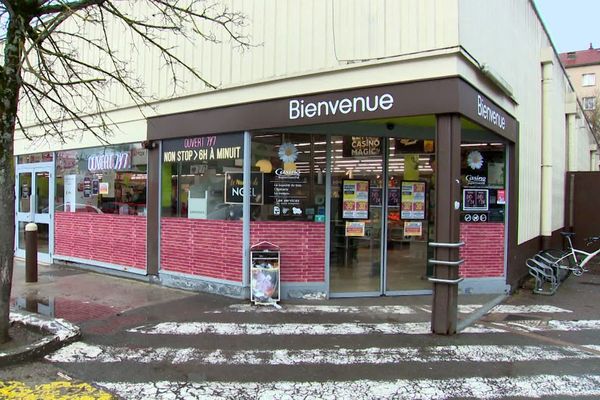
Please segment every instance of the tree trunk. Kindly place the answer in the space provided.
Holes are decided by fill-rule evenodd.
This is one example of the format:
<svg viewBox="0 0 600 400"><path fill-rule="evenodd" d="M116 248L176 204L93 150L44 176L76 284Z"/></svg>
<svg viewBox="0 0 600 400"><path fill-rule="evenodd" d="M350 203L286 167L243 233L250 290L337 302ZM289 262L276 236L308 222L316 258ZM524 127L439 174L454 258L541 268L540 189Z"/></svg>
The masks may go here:
<svg viewBox="0 0 600 400"><path fill-rule="evenodd" d="M14 194L15 180L12 139L10 141L4 139L6 132L2 132L1 137L0 146L2 150L0 157L1 168L0 169L0 278L0 344L9 340L8 334L10 298L13 268L15 220L15 198Z"/></svg>
<svg viewBox="0 0 600 400"><path fill-rule="evenodd" d="M14 149L13 145L19 93L21 85L21 59L27 22L22 19L11 14L6 36L4 60L4 64L0 73L0 343L4 343L10 339L8 335L10 305L10 299L14 260L15 224L15 180Z"/></svg>

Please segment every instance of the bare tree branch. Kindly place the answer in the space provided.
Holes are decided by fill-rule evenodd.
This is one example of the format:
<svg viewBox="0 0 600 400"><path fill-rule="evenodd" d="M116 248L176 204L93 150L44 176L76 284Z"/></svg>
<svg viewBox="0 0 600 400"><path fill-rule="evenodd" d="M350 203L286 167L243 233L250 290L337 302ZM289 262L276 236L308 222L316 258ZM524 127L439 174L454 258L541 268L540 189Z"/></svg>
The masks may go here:
<svg viewBox="0 0 600 400"><path fill-rule="evenodd" d="M142 114L154 99L147 91L145 83L136 70L135 54L150 52L160 58L173 95L183 86L183 75L189 76L209 88L217 87L173 45L180 37L193 44L199 41L218 43L223 38L242 50L250 46L250 41L243 33L245 17L220 5L218 1L190 0L0 0L0 29L4 34L0 41L3 51L0 68L0 226L14 226L15 206L14 140L16 126L26 140L43 140L56 139L65 143L72 135L85 133L94 136L100 144L107 144L111 133L118 127L107 112L118 106L135 105ZM14 229L0 230L0 344L8 339L8 315L11 288L14 242ZM112 35L110 28L122 27L131 46L131 52L118 51L124 37ZM113 101L116 93L126 96Z"/></svg>

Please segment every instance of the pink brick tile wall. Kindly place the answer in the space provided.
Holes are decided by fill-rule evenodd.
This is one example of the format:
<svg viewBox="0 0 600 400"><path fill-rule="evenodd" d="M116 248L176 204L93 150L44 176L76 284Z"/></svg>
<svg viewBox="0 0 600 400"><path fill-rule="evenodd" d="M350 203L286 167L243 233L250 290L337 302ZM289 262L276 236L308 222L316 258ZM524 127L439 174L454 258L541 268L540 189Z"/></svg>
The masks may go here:
<svg viewBox="0 0 600 400"><path fill-rule="evenodd" d="M236 221L194 220L179 218L161 218L161 268L164 270L240 282L242 281L242 222ZM268 222L251 222L251 244L263 241L269 241L281 247L281 281L286 282L324 282L325 227L323 223L303 222Z"/></svg>
<svg viewBox="0 0 600 400"><path fill-rule="evenodd" d="M56 212L54 228L54 253L56 257L63 256L103 262L130 268L146 270L146 217L138 216L125 216L105 214Z"/></svg>
<svg viewBox="0 0 600 400"><path fill-rule="evenodd" d="M460 239L466 244L460 250L460 258L465 260L460 269L460 276L467 278L494 277L501 277L504 273L504 237L505 227L503 223L460 223Z"/></svg>
<svg viewBox="0 0 600 400"><path fill-rule="evenodd" d="M161 218L161 242L160 261L162 270L203 276L238 282L242 282L242 221L201 220L197 219L173 218Z"/></svg>
<svg viewBox="0 0 600 400"><path fill-rule="evenodd" d="M251 245L263 241L269 241L281 247L281 282L323 282L325 278L325 224L312 222L300 222L288 221L284 222L272 221L251 222Z"/></svg>

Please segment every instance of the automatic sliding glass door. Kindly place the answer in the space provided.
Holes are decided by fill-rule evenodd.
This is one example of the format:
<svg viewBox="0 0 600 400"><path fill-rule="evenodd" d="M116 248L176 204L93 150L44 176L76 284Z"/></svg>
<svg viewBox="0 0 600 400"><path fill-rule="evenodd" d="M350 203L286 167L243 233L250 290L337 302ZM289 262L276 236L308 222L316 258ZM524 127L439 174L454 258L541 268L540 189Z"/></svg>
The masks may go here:
<svg viewBox="0 0 600 400"><path fill-rule="evenodd" d="M391 294L398 292L418 292L431 290L431 285L427 279L432 273L428 268L428 260L432 255L427 243L433 235L434 225L434 215L432 214L433 196L435 188L434 169L435 165L433 141L417 140L389 139L389 145L387 169L387 209L386 222L387 226L385 276L385 294Z"/></svg>
<svg viewBox="0 0 600 400"><path fill-rule="evenodd" d="M347 137L332 137L332 180L330 258L330 291L332 296L341 295L349 296L376 295L381 294L381 250L382 214L381 199L383 187L383 154L367 155L353 153L352 141L363 140L359 145L373 149L382 149L382 139L375 137L358 138L349 136Z"/></svg>

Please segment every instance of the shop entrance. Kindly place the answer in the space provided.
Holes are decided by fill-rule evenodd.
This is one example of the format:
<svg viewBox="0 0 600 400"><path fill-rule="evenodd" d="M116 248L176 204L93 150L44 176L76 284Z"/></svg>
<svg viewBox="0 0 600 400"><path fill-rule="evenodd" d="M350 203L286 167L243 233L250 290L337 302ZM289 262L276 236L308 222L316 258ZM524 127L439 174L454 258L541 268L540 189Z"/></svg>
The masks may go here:
<svg viewBox="0 0 600 400"><path fill-rule="evenodd" d="M428 251L427 243L434 230L433 216L430 212L434 190L434 144L432 140L405 139L368 136L333 136L331 140L333 149L332 156L330 270L330 292L333 297L354 296L370 296L386 294L430 294L431 287L427 277L431 274L427 267Z"/></svg>
<svg viewBox="0 0 600 400"><path fill-rule="evenodd" d="M54 199L54 185L52 179L53 163L36 163L17 165L16 184L17 189L15 206L16 216L15 255L19 257L25 257L25 226L30 222L36 223L38 227L38 261L50 263L53 240L53 232L52 219Z"/></svg>

